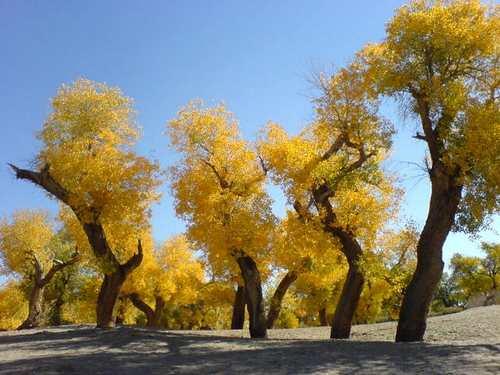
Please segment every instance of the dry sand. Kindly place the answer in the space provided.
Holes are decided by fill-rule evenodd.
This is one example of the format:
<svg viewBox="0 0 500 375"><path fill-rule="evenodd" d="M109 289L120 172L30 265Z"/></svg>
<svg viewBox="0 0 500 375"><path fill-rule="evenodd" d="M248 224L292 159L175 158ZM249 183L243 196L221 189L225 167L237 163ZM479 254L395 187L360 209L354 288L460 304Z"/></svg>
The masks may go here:
<svg viewBox="0 0 500 375"><path fill-rule="evenodd" d="M396 323L386 323L354 326L351 340L328 340L330 330L326 327L285 330L270 330L268 340L249 340L243 331L162 331L123 327L107 331L101 331L89 326L69 326L0 333L0 374L206 374L220 373L231 374L401 374L500 374L500 305L470 309L460 313L430 318L425 343L393 343Z"/></svg>

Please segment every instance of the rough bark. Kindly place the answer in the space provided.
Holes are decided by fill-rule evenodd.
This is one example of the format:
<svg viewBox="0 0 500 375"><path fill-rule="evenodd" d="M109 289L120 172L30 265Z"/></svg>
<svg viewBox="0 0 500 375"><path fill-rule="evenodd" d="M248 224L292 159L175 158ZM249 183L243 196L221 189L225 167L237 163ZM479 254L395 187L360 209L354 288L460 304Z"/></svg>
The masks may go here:
<svg viewBox="0 0 500 375"><path fill-rule="evenodd" d="M38 327L42 322L42 306L43 298L42 300L43 292L43 286L35 284L32 288L30 295L29 302L29 309L28 316L22 324L18 328L18 330L34 328Z"/></svg>
<svg viewBox="0 0 500 375"><path fill-rule="evenodd" d="M290 270L280 282L274 293L270 303L270 308L268 313L267 322L267 328L269 329L273 328L275 322L279 315L281 308L283 299L287 291L291 285L296 280L298 276L296 272Z"/></svg>
<svg viewBox="0 0 500 375"><path fill-rule="evenodd" d="M244 282L247 306L249 317L250 334L251 338L267 338L267 333L266 320L260 273L254 260L250 257L241 252L236 257L237 262L241 271Z"/></svg>
<svg viewBox="0 0 500 375"><path fill-rule="evenodd" d="M396 337L396 341L422 341L426 330L426 320L432 298L441 277L444 264L442 260L442 249L445 241L452 227L461 197L462 186L456 182L454 178L445 174L440 164L436 164L431 171L431 181L432 187L430 204L427 219L417 245L417 264L416 269L404 295L400 313Z"/></svg>
<svg viewBox="0 0 500 375"><path fill-rule="evenodd" d="M129 273L135 269L142 261L142 248L139 240L138 249L138 253L134 255L124 264L120 264L109 245L106 238L104 229L99 219L100 211L94 207L88 206L77 206L71 198L71 193L58 183L51 175L49 171L50 167L46 165L38 172L19 168L10 164L18 179L25 179L37 185L70 207L80 222L90 244L95 256L100 260L105 269L110 270L105 273L103 282L98 297L98 302L96 307L97 327L102 328L109 328L114 327L113 310L122 285Z"/></svg>
<svg viewBox="0 0 500 375"><path fill-rule="evenodd" d="M326 308L324 307L320 309L318 313L319 317L320 326L328 326L328 321L327 319Z"/></svg>
<svg viewBox="0 0 500 375"><path fill-rule="evenodd" d="M231 329L243 329L245 317L245 308L246 304L245 293L245 287L238 284L233 305Z"/></svg>

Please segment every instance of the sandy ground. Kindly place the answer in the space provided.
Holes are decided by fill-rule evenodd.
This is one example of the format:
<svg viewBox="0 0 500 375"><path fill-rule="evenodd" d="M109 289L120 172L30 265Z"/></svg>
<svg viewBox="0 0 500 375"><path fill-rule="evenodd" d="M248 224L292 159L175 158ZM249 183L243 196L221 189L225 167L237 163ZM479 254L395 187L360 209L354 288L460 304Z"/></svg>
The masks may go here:
<svg viewBox="0 0 500 375"><path fill-rule="evenodd" d="M216 373L233 374L401 374L500 374L500 306L473 308L457 314L429 318L426 343L393 343L396 323L387 323L354 326L351 340L328 340L329 328L311 328L287 330L270 330L268 340L249 340L243 331L160 331L123 327L107 331L101 331L89 326L74 326L0 333L0 374L212 374Z"/></svg>

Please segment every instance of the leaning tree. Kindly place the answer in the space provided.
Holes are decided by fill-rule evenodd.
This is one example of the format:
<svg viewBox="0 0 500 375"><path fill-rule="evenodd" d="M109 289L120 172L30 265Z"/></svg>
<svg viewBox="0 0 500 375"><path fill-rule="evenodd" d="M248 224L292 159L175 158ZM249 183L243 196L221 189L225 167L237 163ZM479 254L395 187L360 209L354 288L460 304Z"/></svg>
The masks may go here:
<svg viewBox="0 0 500 375"><path fill-rule="evenodd" d="M443 268L442 249L449 232L454 229L473 233L482 228L489 214L498 212L500 136L500 115L498 99L499 80L498 75L500 24L497 7L490 8L477 0L430 1L416 0L398 10L386 29L386 38L382 43L368 46L364 51L371 68L371 76L378 87L380 93L399 99L408 114L413 115L418 119L419 127L414 137L427 145L428 155L426 167L431 183L431 193L428 215L417 245L417 266L403 299L395 341L421 341L426 330L426 319L432 297L441 277Z"/></svg>
<svg viewBox="0 0 500 375"><path fill-rule="evenodd" d="M85 243L79 242L79 248L89 248L104 278L99 292L96 309L97 327L108 328L114 325L113 311L120 289L127 277L142 261L142 246L138 237L147 225L150 204L159 197L155 190L159 182L157 178L158 166L145 158L137 155L132 148L139 135L130 99L123 96L121 90L83 79L69 85L63 85L52 100L52 111L39 134L43 146L36 158L34 171L11 165L17 177L31 182L40 187L71 210L73 216L85 238ZM136 245L130 246L132 237Z"/></svg>

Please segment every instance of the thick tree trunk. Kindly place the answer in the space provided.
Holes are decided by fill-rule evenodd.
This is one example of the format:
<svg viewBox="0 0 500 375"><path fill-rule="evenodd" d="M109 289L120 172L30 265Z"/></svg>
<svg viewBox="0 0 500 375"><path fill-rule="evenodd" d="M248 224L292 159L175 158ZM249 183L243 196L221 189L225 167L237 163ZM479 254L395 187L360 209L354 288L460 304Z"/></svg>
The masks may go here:
<svg viewBox="0 0 500 375"><path fill-rule="evenodd" d="M241 271L244 281L247 306L249 317L250 334L251 338L266 338L267 334L266 321L260 274L255 262L252 258L244 254L239 254L236 259Z"/></svg>
<svg viewBox="0 0 500 375"><path fill-rule="evenodd" d="M364 277L357 264L349 264L349 269L334 315L332 323L331 338L336 339L345 339L349 338L352 324L352 320L362 292L364 281Z"/></svg>
<svg viewBox="0 0 500 375"><path fill-rule="evenodd" d="M245 287L238 284L233 305L231 329L243 329L245 317L245 308L246 304L245 293Z"/></svg>
<svg viewBox="0 0 500 375"><path fill-rule="evenodd" d="M268 314L267 321L267 328L269 329L273 328L275 322L279 315L281 308L283 298L292 283L296 280L298 276L296 272L290 270L281 281L278 286L271 300L270 307Z"/></svg>
<svg viewBox="0 0 500 375"><path fill-rule="evenodd" d="M328 321L327 319L326 308L324 307L320 309L318 313L319 315L320 326L328 326Z"/></svg>
<svg viewBox="0 0 500 375"><path fill-rule="evenodd" d="M343 286L341 294L337 305L335 311L332 323L331 338L338 339L347 339L350 335L352 320L362 292L364 281L364 277L359 267L358 263L362 254L362 250L359 244L350 233L340 229L334 229L335 235L340 241L342 245L342 250L347 259L349 266L347 276Z"/></svg>
<svg viewBox="0 0 500 375"><path fill-rule="evenodd" d="M441 277L444 264L442 260L442 248L454 222L461 196L462 187L452 178L442 173L442 168L435 166L431 172L432 190L428 216L417 245L417 267L404 295L400 313L396 337L396 341L422 341L426 330L426 320L432 298Z"/></svg>
<svg viewBox="0 0 500 375"><path fill-rule="evenodd" d="M105 274L98 296L96 310L97 327L104 329L113 328L115 321L113 315L113 311L122 286L127 276L119 269L111 274Z"/></svg>
<svg viewBox="0 0 500 375"><path fill-rule="evenodd" d="M33 285L30 295L29 302L29 311L28 316L24 322L18 327L18 330L34 328L38 327L42 322L42 311L43 295L44 287L37 282L36 281Z"/></svg>

